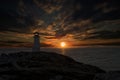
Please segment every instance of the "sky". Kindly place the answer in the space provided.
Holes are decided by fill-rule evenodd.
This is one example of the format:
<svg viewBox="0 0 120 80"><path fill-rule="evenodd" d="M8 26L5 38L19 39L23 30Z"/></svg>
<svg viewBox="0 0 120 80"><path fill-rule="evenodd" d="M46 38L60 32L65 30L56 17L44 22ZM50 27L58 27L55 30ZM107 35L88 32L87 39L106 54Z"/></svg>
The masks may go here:
<svg viewBox="0 0 120 80"><path fill-rule="evenodd" d="M120 0L0 0L0 47L31 47L33 43L33 33L35 32L39 32L40 34L40 41L42 46L56 46L62 41L66 42L68 46L72 46L93 45L120 45Z"/></svg>

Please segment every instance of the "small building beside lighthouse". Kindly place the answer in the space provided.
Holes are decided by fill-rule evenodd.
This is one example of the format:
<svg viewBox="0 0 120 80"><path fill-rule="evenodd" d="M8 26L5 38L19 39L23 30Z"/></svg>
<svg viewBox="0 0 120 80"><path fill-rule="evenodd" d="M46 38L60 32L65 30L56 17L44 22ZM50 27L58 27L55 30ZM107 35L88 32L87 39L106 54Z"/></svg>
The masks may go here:
<svg viewBox="0 0 120 80"><path fill-rule="evenodd" d="M35 32L34 35L33 39L34 37L34 41L32 51L35 52L39 52L40 50L40 39L39 32Z"/></svg>

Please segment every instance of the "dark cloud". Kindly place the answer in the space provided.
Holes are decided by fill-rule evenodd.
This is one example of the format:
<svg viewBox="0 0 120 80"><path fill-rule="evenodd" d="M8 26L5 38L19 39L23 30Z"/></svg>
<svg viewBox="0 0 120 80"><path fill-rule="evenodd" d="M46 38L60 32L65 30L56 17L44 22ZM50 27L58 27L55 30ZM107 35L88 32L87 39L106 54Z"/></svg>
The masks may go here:
<svg viewBox="0 0 120 80"><path fill-rule="evenodd" d="M26 42L17 41L11 40L13 41L8 40L10 41L0 41L0 46L1 44L0 48L1 46L4 47L11 47L9 46L14 47L22 47L20 46L25 47L31 47L32 45L32 43Z"/></svg>
<svg viewBox="0 0 120 80"><path fill-rule="evenodd" d="M119 39L120 38L119 34L120 36L120 31L113 32L111 31L101 31L97 32L89 34L89 35L93 35L94 36L89 36L83 39Z"/></svg>
<svg viewBox="0 0 120 80"><path fill-rule="evenodd" d="M23 43L25 42L16 41L12 41L8 40L10 41L0 41L2 43L7 43L10 44L8 43L13 44Z"/></svg>
<svg viewBox="0 0 120 80"><path fill-rule="evenodd" d="M85 40L89 39L87 40L92 39L119 39L120 37L119 38L120 32L120 20L115 20L111 21L105 21L94 24L92 24L86 27L87 28L82 28L83 31L79 32L81 33L76 34L75 39L81 40Z"/></svg>
<svg viewBox="0 0 120 80"><path fill-rule="evenodd" d="M23 35L28 36L29 39L25 39L25 41L29 40L32 41L31 38L32 37L27 35L30 35L36 31L40 32L42 40L49 39L61 38L65 37L70 34L75 36L71 38L78 40L78 41L82 39L91 39L89 38L96 39L100 38L105 39L114 39L118 38L120 26L119 20L120 18L120 1L118 0L1 0L0 3L0 31L4 33L5 32L14 32L12 33L11 34L13 40L13 36L15 39L18 38L22 40L24 39L21 39L26 37L22 36L19 37L13 34L15 33ZM2 39L6 39L11 40L11 36L10 38L9 35L4 35L0 33L0 38L2 37L6 37ZM91 31L95 31L91 33L87 33ZM108 23L107 23L103 21L108 21Z"/></svg>

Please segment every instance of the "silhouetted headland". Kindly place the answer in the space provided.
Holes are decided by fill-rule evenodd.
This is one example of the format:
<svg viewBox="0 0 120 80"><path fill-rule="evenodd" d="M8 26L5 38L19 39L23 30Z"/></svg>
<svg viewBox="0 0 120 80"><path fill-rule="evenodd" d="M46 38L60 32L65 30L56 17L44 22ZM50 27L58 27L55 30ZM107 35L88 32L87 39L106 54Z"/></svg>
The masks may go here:
<svg viewBox="0 0 120 80"><path fill-rule="evenodd" d="M8 55L4 54L1 54L0 59L0 80L93 80L93 79L97 73L105 73L105 71L97 67L81 63L75 61L69 57L55 53L51 52L45 52L42 51L38 52L27 52L9 53Z"/></svg>

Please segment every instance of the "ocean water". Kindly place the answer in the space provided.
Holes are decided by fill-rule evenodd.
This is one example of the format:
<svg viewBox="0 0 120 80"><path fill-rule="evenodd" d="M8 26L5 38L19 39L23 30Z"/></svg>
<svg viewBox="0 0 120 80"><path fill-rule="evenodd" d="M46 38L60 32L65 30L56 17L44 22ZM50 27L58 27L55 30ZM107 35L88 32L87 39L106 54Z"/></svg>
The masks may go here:
<svg viewBox="0 0 120 80"><path fill-rule="evenodd" d="M55 52L60 53L58 54L66 55L70 57L79 62L81 62L87 64L88 64L100 67L100 68L108 71L111 70L120 70L120 46L84 46L84 47L68 48L63 49L61 48L41 48L42 51ZM5 48L0 48L0 53L9 53L13 52L26 51L33 51L29 48L9 48L3 49Z"/></svg>
<svg viewBox="0 0 120 80"><path fill-rule="evenodd" d="M86 63L84 64L89 64L97 66L103 69L108 71L111 70L120 70L120 46L88 46L84 47L71 48L61 49L47 49L47 51L54 51L62 54L65 55L72 57L73 59L79 62ZM45 49L46 48L42 49L45 50Z"/></svg>

